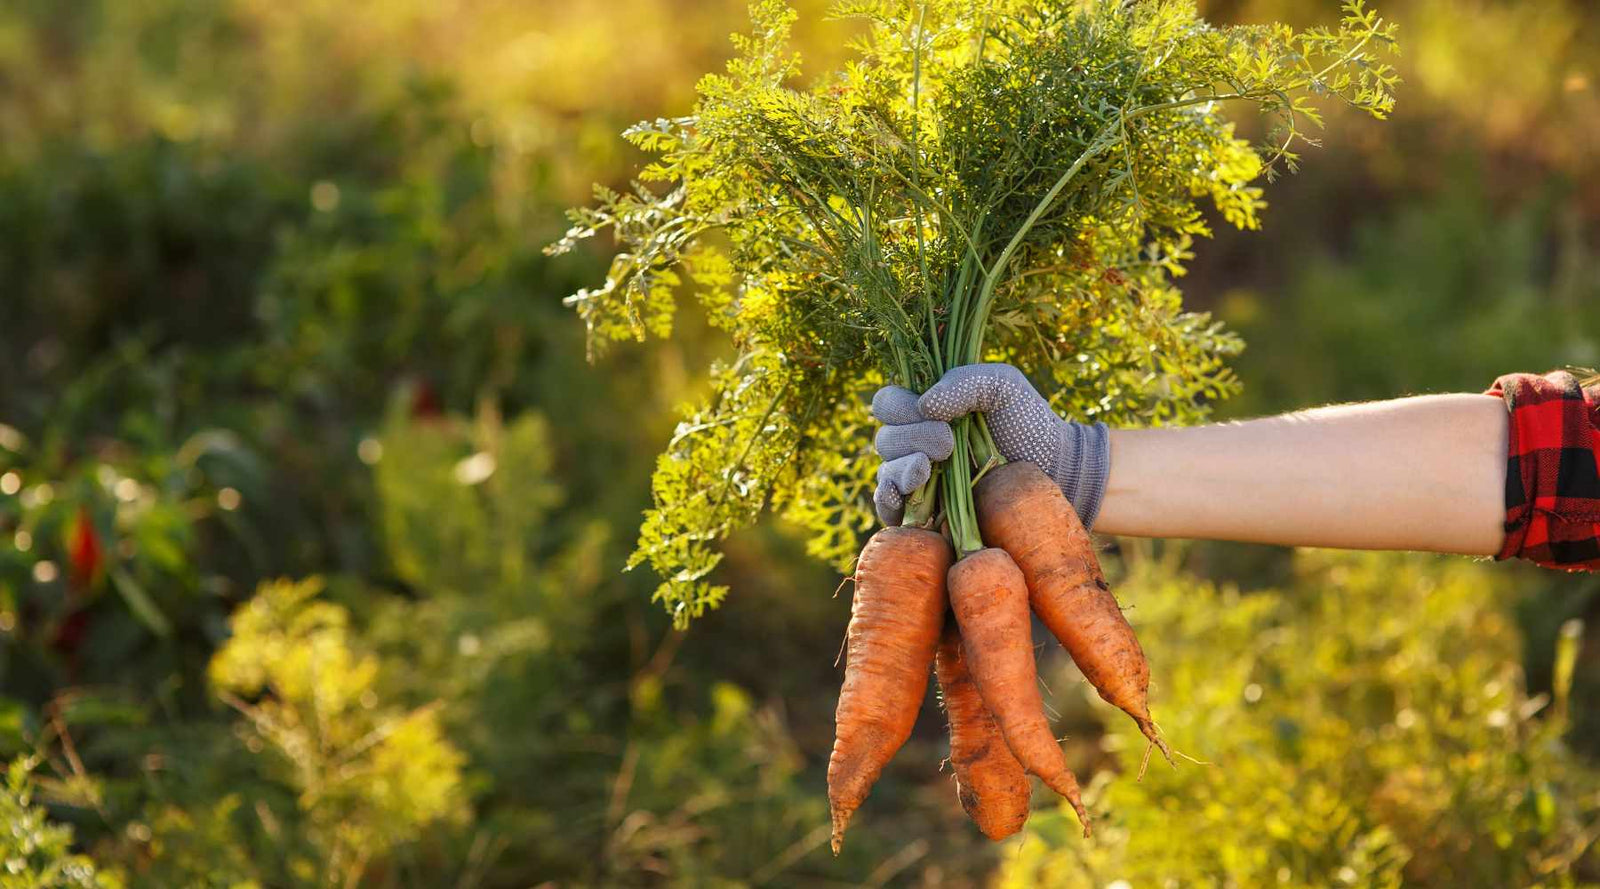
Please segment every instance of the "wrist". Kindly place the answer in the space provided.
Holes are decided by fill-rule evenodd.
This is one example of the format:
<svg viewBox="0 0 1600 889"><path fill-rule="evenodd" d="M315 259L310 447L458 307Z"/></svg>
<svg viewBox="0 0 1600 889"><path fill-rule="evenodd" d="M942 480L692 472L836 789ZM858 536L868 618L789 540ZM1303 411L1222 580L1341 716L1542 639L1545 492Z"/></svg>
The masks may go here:
<svg viewBox="0 0 1600 889"><path fill-rule="evenodd" d="M1061 420L1057 428L1057 444L1053 466L1047 468L1047 473L1059 486L1086 529L1091 528L1100 511L1104 496L1110 467L1110 439L1108 427L1103 423L1087 425Z"/></svg>

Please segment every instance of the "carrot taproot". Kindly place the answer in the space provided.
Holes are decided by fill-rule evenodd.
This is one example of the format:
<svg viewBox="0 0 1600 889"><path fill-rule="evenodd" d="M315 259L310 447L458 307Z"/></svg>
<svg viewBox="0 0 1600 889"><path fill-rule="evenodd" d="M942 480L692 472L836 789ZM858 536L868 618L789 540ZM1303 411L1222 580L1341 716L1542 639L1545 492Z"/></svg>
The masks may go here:
<svg viewBox="0 0 1600 889"><path fill-rule="evenodd" d="M1032 609L1073 658L1074 662L1104 700L1130 714L1146 737L1171 761L1171 754L1151 719L1148 703L1149 665L1135 634L1104 578L1090 537L1057 484L1030 462L1012 462L988 471L975 487L979 527L985 541L1010 553L1026 580Z"/></svg>
<svg viewBox="0 0 1600 889"><path fill-rule="evenodd" d="M950 760L955 774L957 795L963 809L989 839L999 841L1020 831L1029 816L1031 789L1025 770L1007 745L995 719L983 702L963 654L959 627L953 619L947 623L935 657L935 671L948 722L950 738Z"/></svg>
<svg viewBox="0 0 1600 889"><path fill-rule="evenodd" d="M1020 763L1070 802L1083 825L1085 837L1091 832L1089 819L1080 797L1079 788L1044 715L1033 652L1027 588L1023 574L1003 548L985 548L965 557L949 570L948 597L961 631L963 653L984 704L994 716L1010 749Z"/></svg>
<svg viewBox="0 0 1600 889"><path fill-rule="evenodd" d="M930 671L946 610L945 579L952 557L950 545L939 533L910 527L890 527L879 531L867 543L858 559L851 619L847 631L846 671L836 711L836 737L827 769L832 824L831 847L838 854L846 826L891 758L909 737L925 696Z"/></svg>

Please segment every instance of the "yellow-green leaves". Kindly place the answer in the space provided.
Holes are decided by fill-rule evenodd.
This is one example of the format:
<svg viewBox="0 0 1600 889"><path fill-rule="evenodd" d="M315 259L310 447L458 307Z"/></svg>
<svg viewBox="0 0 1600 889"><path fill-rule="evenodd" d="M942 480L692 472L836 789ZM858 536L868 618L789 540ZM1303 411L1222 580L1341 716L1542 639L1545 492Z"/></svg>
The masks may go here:
<svg viewBox="0 0 1600 889"><path fill-rule="evenodd" d="M1207 763L1152 767L1142 781L1104 780L1086 794L1096 811L1096 840L1085 846L1068 811L1035 813L1028 838L1006 861L1000 886L1093 889L1114 885L1257 886L1569 886L1580 882L1597 827L1593 769L1561 740L1570 728L1560 707L1528 690L1520 665L1522 637L1504 609L1516 592L1505 570L1437 556L1306 551L1296 554L1294 576L1284 588L1240 593L1146 562L1118 586L1143 641L1163 653L1152 671L1153 708L1171 745ZM1145 743L1137 730L1111 719L1105 745L1128 770L1137 770Z"/></svg>
<svg viewBox="0 0 1600 889"><path fill-rule="evenodd" d="M35 785L32 775L38 759L19 757L8 763L0 791L0 851L0 887L23 889L120 889L124 885L120 877L110 871L98 871L90 857L72 852L75 830L70 826L52 821L45 810L35 799Z"/></svg>
<svg viewBox="0 0 1600 889"><path fill-rule="evenodd" d="M407 710L379 698L377 682L380 664L373 654L361 651L345 608L320 599L320 581L267 582L231 618L232 637L214 655L208 674L218 693L244 715L243 727L252 751L268 751L283 764L283 780L293 789L300 815L314 828L309 835L323 847L320 857L338 881L353 885L366 862L420 836L430 824L462 814L466 803L461 773L464 757L444 736L436 706Z"/></svg>
<svg viewBox="0 0 1600 889"><path fill-rule="evenodd" d="M791 371L771 352L748 353L733 364L713 368L714 395L707 403L686 411L656 469L651 486L656 506L647 512L629 568L646 562L664 579L656 594L681 625L719 602L727 590L706 580L722 558L712 545L735 530L753 522L777 486L794 484L799 434L792 411L783 409L795 382Z"/></svg>
<svg viewBox="0 0 1600 889"><path fill-rule="evenodd" d="M316 599L323 586L318 580L296 582L281 581L264 585L248 603L236 611L231 621L232 638L215 654L208 672L217 689L239 696L255 696L268 686L283 702L306 702L314 708L316 717L343 712L356 705L361 694L370 688L377 671L375 660L353 656L348 646L348 613L342 608Z"/></svg>
<svg viewBox="0 0 1600 889"><path fill-rule="evenodd" d="M575 209L569 214L573 224L564 237L546 251L554 255L570 251L577 243L609 227L625 249L614 257L604 285L595 289L582 289L565 300L588 324L591 355L597 354L610 341L630 339L641 340L648 334L660 337L670 336L674 302L674 290L682 281L675 268L704 226L693 225L684 217L672 215L683 194L679 191L660 200L640 186L635 193L623 194L597 185L595 209Z"/></svg>
<svg viewBox="0 0 1600 889"><path fill-rule="evenodd" d="M1359 2L1346 3L1340 27L1297 32L1284 26L1215 28L1198 18L1193 2L1098 0L1011 2L847 0L834 13L866 20L853 60L808 88L793 83L798 67L785 41L795 14L778 0L756 0L752 28L725 73L704 77L692 116L639 124L625 136L655 157L631 193L598 190L595 208L573 211L574 228L553 252L610 228L620 248L604 283L569 298L589 327L591 352L614 340L670 335L676 290L688 284L737 347L738 361L712 369L713 396L690 410L656 468L653 496L631 565L648 564L664 581L657 595L682 623L726 594L712 579L719 541L772 505L810 532L812 551L841 564L868 523L862 400L881 380L925 388L950 366L981 360L1007 361L1026 369L1072 417L1131 424L1192 422L1237 388L1224 362L1241 344L1205 316L1185 313L1176 286L1196 238L1209 235L1208 209L1236 228L1256 229L1265 204L1260 183L1276 161L1292 165L1305 129L1320 125L1317 103L1337 100L1382 117L1392 106L1393 72L1384 60L1395 31ZM1262 111L1274 127L1261 146L1240 138L1224 112L1233 104Z"/></svg>

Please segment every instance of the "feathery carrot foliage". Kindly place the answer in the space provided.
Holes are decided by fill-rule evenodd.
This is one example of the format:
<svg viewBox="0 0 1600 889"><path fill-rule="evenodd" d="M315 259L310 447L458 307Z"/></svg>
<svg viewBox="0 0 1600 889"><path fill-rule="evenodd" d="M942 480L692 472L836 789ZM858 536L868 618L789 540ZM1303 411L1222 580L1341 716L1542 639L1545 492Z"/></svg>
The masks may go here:
<svg viewBox="0 0 1600 889"><path fill-rule="evenodd" d="M865 392L887 380L922 390L949 368L980 360L1004 360L1032 370L1060 409L1074 417L1118 423L1188 423L1237 387L1224 362L1241 344L1206 315L1185 312L1175 285L1196 237L1209 235L1208 206L1229 225L1254 229L1264 204L1260 180L1293 165L1320 121L1317 100L1344 102L1381 118L1392 108L1394 28L1358 0L1345 3L1340 25L1297 32L1285 26L1214 27L1199 19L1191 0L992 2L968 0L846 0L834 14L867 20L854 60L806 90L793 87L800 67L787 39L796 14L781 0L754 0L752 34L734 38L738 52L724 73L704 77L692 115L638 124L624 135L655 158L629 193L597 188L595 206L572 211L573 226L554 254L609 228L621 247L603 284L568 298L588 326L591 356L618 340L670 335L678 290L687 287L732 339L739 357L711 368L711 397L689 409L656 468L653 496L630 567L647 563L664 579L656 595L682 624L726 595L708 579L720 559L715 543L769 506L812 534L812 552L843 566L854 554L857 533L870 527ZM969 483L992 449L982 425L962 421L955 455L909 507L907 523L928 524L945 515L961 552L978 548ZM1260 145L1241 137L1224 111L1234 104L1254 106L1270 121Z"/></svg>

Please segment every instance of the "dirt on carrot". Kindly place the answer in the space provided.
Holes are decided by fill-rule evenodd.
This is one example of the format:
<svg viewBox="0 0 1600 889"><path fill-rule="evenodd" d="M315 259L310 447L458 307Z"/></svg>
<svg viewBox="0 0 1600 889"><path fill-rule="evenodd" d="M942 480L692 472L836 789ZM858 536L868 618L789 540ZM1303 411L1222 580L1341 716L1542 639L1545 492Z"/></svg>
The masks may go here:
<svg viewBox="0 0 1600 889"><path fill-rule="evenodd" d="M1074 662L1103 699L1131 715L1147 738L1171 761L1171 753L1152 721L1148 705L1149 665L1134 632L1104 578L1090 537L1056 483L1032 463L1015 462L993 469L980 480L975 489L979 528L985 541L1010 553L1026 580L1032 609L1073 658Z"/></svg>
<svg viewBox="0 0 1600 889"><path fill-rule="evenodd" d="M889 527L877 532L865 546L858 561L851 620L847 631L846 672L836 712L836 737L828 768L829 799L832 818L831 846L837 855L849 821L889 761L909 737L923 701L946 610L945 581L953 555L949 543L936 532L906 527Z"/></svg>
<svg viewBox="0 0 1600 889"><path fill-rule="evenodd" d="M1020 831L1029 816L1031 789L1025 770L1007 745L996 720L984 704L962 652L961 636L957 623L952 619L948 619L935 657L935 669L950 732L950 760L955 775L958 798L963 808L988 839L999 841Z"/></svg>
<svg viewBox="0 0 1600 889"><path fill-rule="evenodd" d="M998 723L1009 748L1025 768L1070 802L1084 827L1085 837L1090 833L1090 821L1081 801L1078 783L1068 767L1044 713L1033 652L1027 587L1024 575L1004 549L986 548L967 556L950 569L948 584L950 604L959 624L965 660L982 699Z"/></svg>

